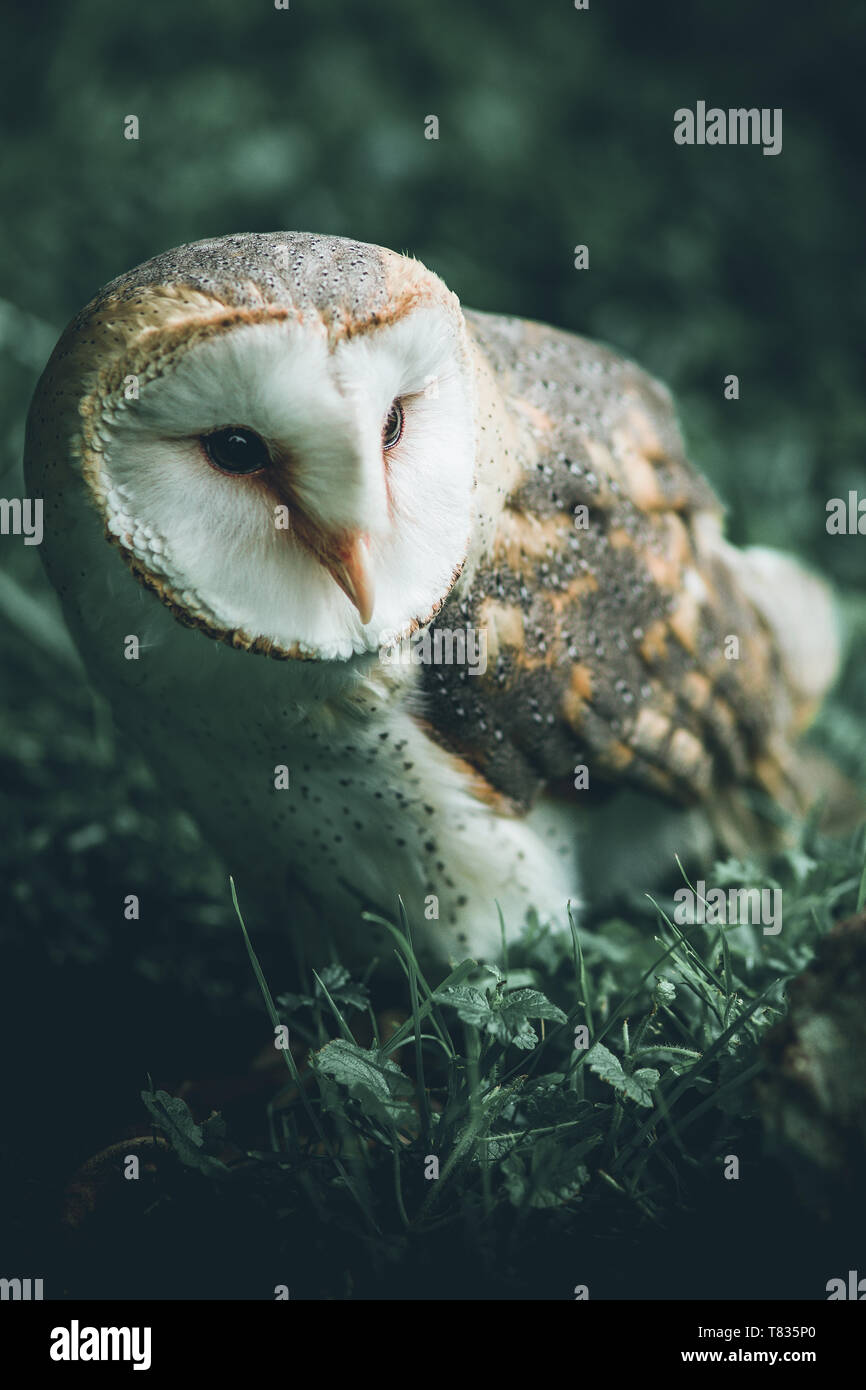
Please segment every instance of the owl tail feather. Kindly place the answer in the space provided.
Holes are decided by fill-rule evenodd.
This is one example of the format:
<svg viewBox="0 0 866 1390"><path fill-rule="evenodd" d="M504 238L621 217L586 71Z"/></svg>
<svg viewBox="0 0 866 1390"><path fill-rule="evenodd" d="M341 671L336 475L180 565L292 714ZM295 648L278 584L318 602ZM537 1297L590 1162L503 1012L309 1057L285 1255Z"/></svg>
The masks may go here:
<svg viewBox="0 0 866 1390"><path fill-rule="evenodd" d="M866 804L859 789L830 758L818 749L800 747L795 750L786 748L775 762L765 761L763 771L773 773L765 778L758 770L755 787L731 786L718 791L706 810L716 840L732 855L744 859L793 846L799 841L804 816L813 815L818 828L827 836L842 836L862 825L866 811Z"/></svg>
<svg viewBox="0 0 866 1390"><path fill-rule="evenodd" d="M799 561L785 553L762 547L750 547L741 552L737 576L740 586L774 632L794 703L795 732L800 732L812 719L822 698L834 681L839 669L842 646L840 621L831 591L823 581L808 571Z"/></svg>
<svg viewBox="0 0 866 1390"><path fill-rule="evenodd" d="M841 833L862 821L865 806L857 788L832 761L818 750L794 743L798 735L809 725L839 671L843 647L841 623L834 598L828 586L793 557L768 548L751 547L737 553L736 578L740 588L771 629L776 642L789 699L790 724L777 732L753 766L754 788L730 787L718 795L709 815L718 838L735 855L776 848L792 841L792 823L817 806L819 826L827 833ZM768 806L760 805L762 792L768 799ZM770 805L776 814L766 814Z"/></svg>

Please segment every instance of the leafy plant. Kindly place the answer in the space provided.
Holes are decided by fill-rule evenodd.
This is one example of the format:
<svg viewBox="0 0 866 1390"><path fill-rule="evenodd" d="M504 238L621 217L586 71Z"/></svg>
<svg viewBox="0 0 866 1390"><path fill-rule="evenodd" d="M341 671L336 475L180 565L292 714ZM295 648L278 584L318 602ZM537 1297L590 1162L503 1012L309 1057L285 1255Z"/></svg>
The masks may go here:
<svg viewBox="0 0 866 1390"><path fill-rule="evenodd" d="M569 941L537 923L504 969L463 960L432 989L413 949L411 927L399 900L395 923L386 922L407 980L407 1017L387 1038L379 1038L369 987L338 965L320 972L311 993L271 995L234 894L236 912L271 1023L297 1044L282 1050L294 1088L279 1109L270 1154L248 1153L245 1171L278 1167L283 1179L281 1219L289 1229L299 1213L291 1195L304 1191L331 1220L361 1234L376 1257L395 1240L430 1240L442 1226L461 1221L475 1228L480 1257L490 1240L508 1239L543 1213L588 1229L664 1222L689 1191L691 1174L719 1162L754 1110L751 1083L761 1070L760 1042L785 1009L785 982L804 967L838 912L854 909L863 890L864 835L840 846L804 827L801 843L766 867L722 860L707 877L716 885L744 883L781 887L785 895L785 931L766 937L754 924L678 926L669 903L648 901L646 932L613 918L584 933L572 920ZM206 1157L199 1128L160 1092L144 1099L181 1158L208 1178L233 1171ZM480 1213L486 1218L484 1238L476 1228Z"/></svg>

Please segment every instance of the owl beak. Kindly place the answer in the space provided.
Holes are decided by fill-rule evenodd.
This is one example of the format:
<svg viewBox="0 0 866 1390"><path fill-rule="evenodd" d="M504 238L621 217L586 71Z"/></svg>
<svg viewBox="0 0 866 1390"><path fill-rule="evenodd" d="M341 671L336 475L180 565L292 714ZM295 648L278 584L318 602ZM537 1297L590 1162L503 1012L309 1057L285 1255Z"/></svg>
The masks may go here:
<svg viewBox="0 0 866 1390"><path fill-rule="evenodd" d="M367 625L372 617L375 601L374 582L369 547L369 535L356 529L343 529L338 532L330 531L306 518L302 510L296 509L294 516L294 534L328 572L358 611L362 624Z"/></svg>
<svg viewBox="0 0 866 1390"><path fill-rule="evenodd" d="M358 611L362 624L367 625L372 617L375 601L374 585L369 552L369 540L364 534L356 533L338 545L331 547L318 556L338 585L351 601Z"/></svg>

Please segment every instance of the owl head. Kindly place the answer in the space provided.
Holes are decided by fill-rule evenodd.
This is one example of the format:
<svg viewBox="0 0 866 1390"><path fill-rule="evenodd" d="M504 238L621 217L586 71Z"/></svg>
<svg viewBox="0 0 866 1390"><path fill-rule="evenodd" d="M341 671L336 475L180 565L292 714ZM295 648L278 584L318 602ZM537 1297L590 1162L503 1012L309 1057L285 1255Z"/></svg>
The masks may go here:
<svg viewBox="0 0 866 1390"><path fill-rule="evenodd" d="M69 327L50 361L31 408L29 453L76 471L105 529L134 575L182 620L225 642L278 656L343 660L406 634L430 620L450 592L466 559L475 471L475 397L466 326L456 297L421 264L382 248L310 234L250 234L198 242L164 254L109 284Z"/></svg>

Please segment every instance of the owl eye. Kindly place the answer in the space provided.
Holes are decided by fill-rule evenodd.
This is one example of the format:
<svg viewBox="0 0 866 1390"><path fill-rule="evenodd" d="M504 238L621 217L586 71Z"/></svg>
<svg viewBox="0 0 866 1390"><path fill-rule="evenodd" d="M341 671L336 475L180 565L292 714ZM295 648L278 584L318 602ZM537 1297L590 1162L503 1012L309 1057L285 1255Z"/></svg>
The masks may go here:
<svg viewBox="0 0 866 1390"><path fill-rule="evenodd" d="M267 446L262 438L253 431L240 427L229 427L201 436L201 441L208 458L221 472L236 475L247 475L256 473L268 466L271 460Z"/></svg>
<svg viewBox="0 0 866 1390"><path fill-rule="evenodd" d="M402 437L404 425L404 414L401 402L394 400L384 425L382 435L383 447L386 451L394 447Z"/></svg>

